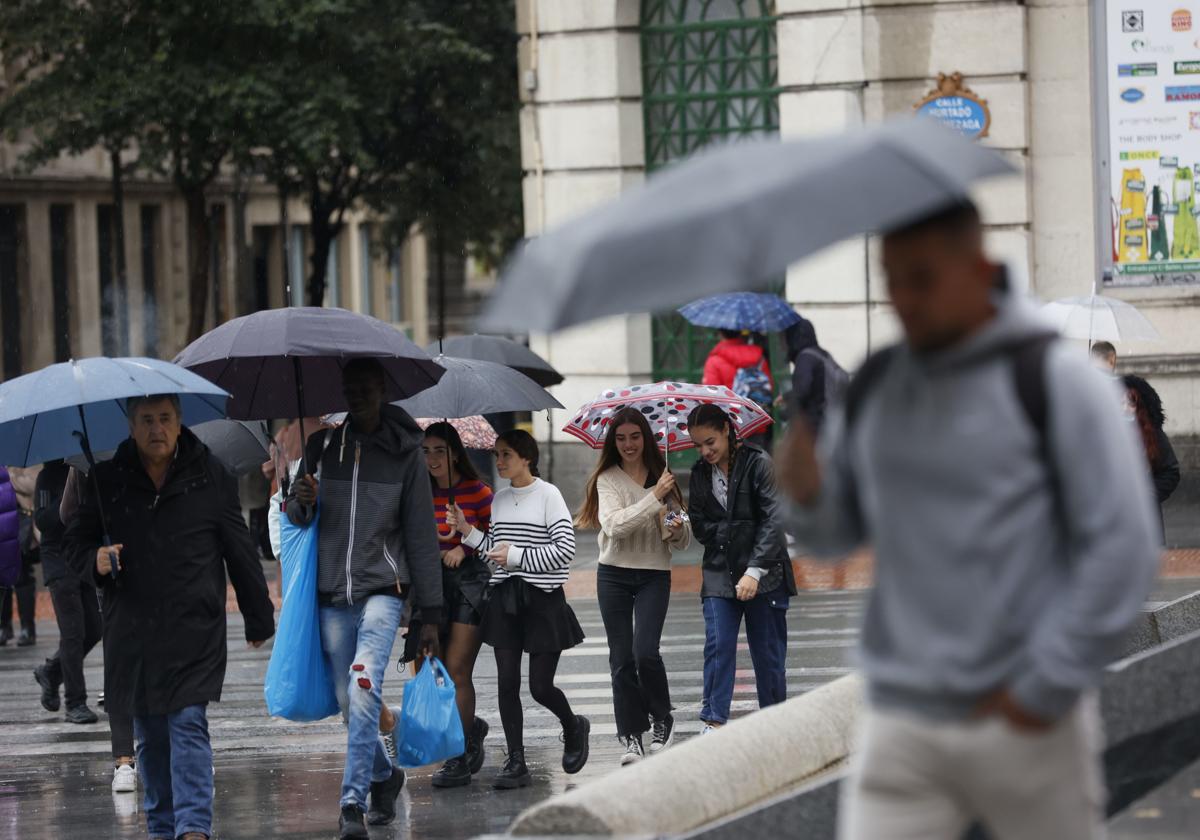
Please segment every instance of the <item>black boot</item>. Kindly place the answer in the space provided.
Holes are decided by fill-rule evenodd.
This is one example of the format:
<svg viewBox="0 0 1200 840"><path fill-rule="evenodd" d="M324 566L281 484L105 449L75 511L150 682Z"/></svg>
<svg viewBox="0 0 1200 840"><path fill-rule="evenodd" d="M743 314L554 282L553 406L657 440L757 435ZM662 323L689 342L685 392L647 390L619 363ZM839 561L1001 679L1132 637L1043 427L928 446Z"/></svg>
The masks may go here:
<svg viewBox="0 0 1200 840"><path fill-rule="evenodd" d="M362 808L355 806L346 806L341 809L341 815L339 819L339 840L369 840L369 834L364 821L364 814Z"/></svg>
<svg viewBox="0 0 1200 840"><path fill-rule="evenodd" d="M370 799L371 807L367 814L367 821L369 825L377 826L390 824L396 817L396 801L405 783L406 778L403 769L393 767L391 778L385 781L371 784L370 791Z"/></svg>
<svg viewBox="0 0 1200 840"><path fill-rule="evenodd" d="M12 627L8 626L0 627L0 646L6 646L8 642L14 638Z"/></svg>
<svg viewBox="0 0 1200 840"><path fill-rule="evenodd" d="M59 692L61 681L56 681L52 678L48 664L42 664L33 671L35 679L41 688L41 704L46 711L57 712L61 706L61 700Z"/></svg>
<svg viewBox="0 0 1200 840"><path fill-rule="evenodd" d="M29 628L22 628L17 643L17 647L22 647L33 646L36 642L36 631L32 630Z"/></svg>
<svg viewBox="0 0 1200 840"><path fill-rule="evenodd" d="M495 778L493 782L493 789L514 789L526 787L531 784L531 776L526 765L524 755L524 748L520 748L509 751L507 759L501 771Z"/></svg>
<svg viewBox="0 0 1200 840"><path fill-rule="evenodd" d="M484 741L489 731L489 726L485 720L478 718L474 718L467 745L466 759L471 775L479 774L485 762L485 756Z"/></svg>
<svg viewBox="0 0 1200 840"><path fill-rule="evenodd" d="M589 750L590 722L588 718L581 716L576 716L574 729L570 732L564 731L564 749L562 765L565 772L569 774L574 774L582 770L588 760Z"/></svg>
<svg viewBox="0 0 1200 840"><path fill-rule="evenodd" d="M460 756L448 760L439 771L432 776L431 781L432 786L436 788L452 788L466 786L471 783L472 775L465 756Z"/></svg>

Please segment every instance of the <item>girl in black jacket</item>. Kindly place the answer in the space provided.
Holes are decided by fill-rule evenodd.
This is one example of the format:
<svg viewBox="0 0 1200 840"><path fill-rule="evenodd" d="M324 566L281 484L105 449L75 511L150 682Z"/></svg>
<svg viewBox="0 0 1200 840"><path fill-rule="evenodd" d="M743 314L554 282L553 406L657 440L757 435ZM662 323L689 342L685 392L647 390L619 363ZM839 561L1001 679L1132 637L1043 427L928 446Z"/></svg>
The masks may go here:
<svg viewBox="0 0 1200 840"><path fill-rule="evenodd" d="M737 646L743 616L755 674L760 708L783 701L786 695L787 606L796 589L782 524L771 462L767 455L755 445L739 442L733 422L721 408L710 404L697 407L688 417L688 431L702 457L692 469L689 511L694 536L704 546L702 600L706 629L703 706L701 712L704 734L728 722L734 686Z"/></svg>
<svg viewBox="0 0 1200 840"><path fill-rule="evenodd" d="M1136 424L1145 451L1148 467L1151 473L1159 509L1161 537L1165 545L1165 525L1162 513L1162 506L1178 487L1181 479L1180 467L1172 446L1164 430L1165 417L1160 398L1146 380L1134 375L1125 375L1122 380L1126 390L1126 408L1129 418Z"/></svg>

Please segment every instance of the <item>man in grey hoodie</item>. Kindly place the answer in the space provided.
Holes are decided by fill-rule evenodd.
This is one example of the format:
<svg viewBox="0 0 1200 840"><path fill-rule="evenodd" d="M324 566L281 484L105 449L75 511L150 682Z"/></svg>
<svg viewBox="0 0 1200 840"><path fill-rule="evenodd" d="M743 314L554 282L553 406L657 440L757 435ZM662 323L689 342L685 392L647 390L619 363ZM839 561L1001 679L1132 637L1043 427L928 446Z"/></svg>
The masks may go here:
<svg viewBox="0 0 1200 840"><path fill-rule="evenodd" d="M876 579L862 631L861 660L868 688L868 710L842 818L843 839L957 840L972 821L982 821L993 837L1080 840L1104 836L1099 731L1094 689L1149 592L1159 558L1149 482L1132 431L1121 419L1111 385L1090 367L1084 353L1056 341L1028 304L1006 287L1003 269L986 258L976 209L963 202L883 239L883 261L890 295L907 340L893 351L827 424L818 450L801 424L794 424L779 454L780 487L794 500L791 527L800 544L819 556L838 557L868 543L875 549ZM1045 423L1032 423L1013 366L1019 350L1042 342L1039 374Z"/></svg>
<svg viewBox="0 0 1200 840"><path fill-rule="evenodd" d="M337 698L349 728L339 825L341 839L369 837L364 818L372 825L386 825L396 818L395 802L405 781L403 770L394 768L379 736L383 681L399 626L405 600L410 600L423 619L422 652L438 656L438 629L443 602L442 571L430 482L420 446L423 436L418 426L403 410L383 403L386 371L376 359L361 358L348 361L343 370L343 392L350 412L340 427L310 436L305 449L308 473L294 483L285 512L295 525L306 526L318 517L318 592L322 645L332 671ZM370 812L364 814L370 793Z"/></svg>

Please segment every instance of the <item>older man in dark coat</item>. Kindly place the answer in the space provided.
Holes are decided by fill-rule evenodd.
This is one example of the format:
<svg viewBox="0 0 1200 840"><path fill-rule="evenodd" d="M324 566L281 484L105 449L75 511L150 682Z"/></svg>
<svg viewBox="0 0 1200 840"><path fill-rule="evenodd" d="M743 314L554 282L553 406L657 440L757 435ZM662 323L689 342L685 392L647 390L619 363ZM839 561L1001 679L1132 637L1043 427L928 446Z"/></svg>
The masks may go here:
<svg viewBox="0 0 1200 840"><path fill-rule="evenodd" d="M178 397L163 394L129 401L131 438L122 443L112 461L95 466L95 481L88 481L79 513L66 536L73 563L103 588L106 704L133 714L150 838L205 840L211 836L213 787L211 750L206 717L206 704L220 700L226 665L226 569L245 620L247 642L257 648L274 634L273 608L255 548L241 514L236 481L190 430L182 427ZM104 546L103 512L113 544Z"/></svg>

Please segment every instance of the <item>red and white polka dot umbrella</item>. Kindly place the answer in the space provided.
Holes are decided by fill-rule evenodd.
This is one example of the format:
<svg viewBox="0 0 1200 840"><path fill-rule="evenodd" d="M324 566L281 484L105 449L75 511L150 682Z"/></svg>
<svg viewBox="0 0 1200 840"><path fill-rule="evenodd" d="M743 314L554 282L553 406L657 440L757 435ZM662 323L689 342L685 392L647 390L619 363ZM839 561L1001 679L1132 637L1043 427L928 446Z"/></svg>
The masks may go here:
<svg viewBox="0 0 1200 840"><path fill-rule="evenodd" d="M580 408L563 430L595 449L602 448L613 415L625 408L634 408L645 416L660 448L671 452L693 447L687 428L687 417L695 407L708 403L719 405L733 420L740 439L744 439L761 432L773 422L771 416L757 403L739 396L726 387L672 382L658 382L650 384L628 386L606 390L595 399Z"/></svg>

